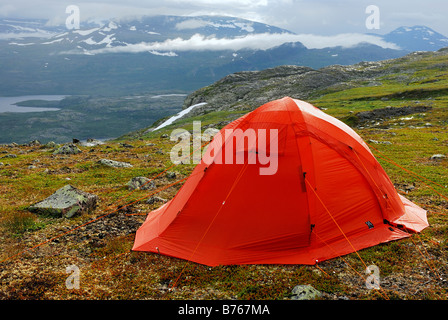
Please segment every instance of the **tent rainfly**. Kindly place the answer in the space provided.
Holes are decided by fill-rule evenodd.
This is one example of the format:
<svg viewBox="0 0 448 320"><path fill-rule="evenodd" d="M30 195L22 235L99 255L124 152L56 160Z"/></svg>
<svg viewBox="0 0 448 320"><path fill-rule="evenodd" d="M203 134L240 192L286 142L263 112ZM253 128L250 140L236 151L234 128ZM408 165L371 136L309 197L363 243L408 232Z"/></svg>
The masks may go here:
<svg viewBox="0 0 448 320"><path fill-rule="evenodd" d="M306 102L287 97L268 103L232 122L217 133L198 164L174 198L159 208L149 213L145 221L137 231L133 250L154 252L211 266L238 264L312 264L353 252L382 243L408 237L413 233L418 233L428 226L426 211L398 194L389 178L360 136L348 126ZM248 132L255 133L255 142L250 140ZM268 155L272 161L266 165ZM259 156L257 161L249 161Z"/></svg>

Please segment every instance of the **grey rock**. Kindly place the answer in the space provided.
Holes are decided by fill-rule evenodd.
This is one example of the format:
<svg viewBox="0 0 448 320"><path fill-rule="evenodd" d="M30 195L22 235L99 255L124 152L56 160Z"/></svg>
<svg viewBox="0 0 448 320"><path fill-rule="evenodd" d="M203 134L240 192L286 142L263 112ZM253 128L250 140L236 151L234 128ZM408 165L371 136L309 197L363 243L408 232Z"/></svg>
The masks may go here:
<svg viewBox="0 0 448 320"><path fill-rule="evenodd" d="M394 107L388 106L388 107L377 109L370 111L365 111L359 112L355 115L361 123L369 121L376 121L379 119L385 119L389 118L409 115L413 114L427 112L433 108L430 106L414 106Z"/></svg>
<svg viewBox="0 0 448 320"><path fill-rule="evenodd" d="M445 158L447 157L443 154L435 154L431 156L430 159L431 160L440 160Z"/></svg>
<svg viewBox="0 0 448 320"><path fill-rule="evenodd" d="M81 153L81 151L76 145L72 143L68 143L57 149L52 153L56 155L59 154L76 154Z"/></svg>
<svg viewBox="0 0 448 320"><path fill-rule="evenodd" d="M86 140L86 142L81 141L80 143L82 146L91 147L104 144L104 142L96 139L92 139L90 138Z"/></svg>
<svg viewBox="0 0 448 320"><path fill-rule="evenodd" d="M58 145L53 141L50 141L43 146L46 148L54 148Z"/></svg>
<svg viewBox="0 0 448 320"><path fill-rule="evenodd" d="M13 154L8 154L2 157L3 158L17 158L17 155Z"/></svg>
<svg viewBox="0 0 448 320"><path fill-rule="evenodd" d="M97 196L80 190L70 185L66 185L47 198L35 204L31 205L28 209L30 211L36 213L48 215L56 217L61 217L70 218L79 213L92 211L96 206L98 200Z"/></svg>
<svg viewBox="0 0 448 320"><path fill-rule="evenodd" d="M131 179L127 184L128 189L133 190L139 189L142 190L148 190L153 189L155 188L155 184L154 181L146 177L135 177Z"/></svg>
<svg viewBox="0 0 448 320"><path fill-rule="evenodd" d="M26 146L41 146L41 142L38 140L33 140L28 143L24 145Z"/></svg>
<svg viewBox="0 0 448 320"><path fill-rule="evenodd" d="M292 295L291 299L294 300L313 300L322 296L322 293L313 287L309 285L298 285L293 288L293 289L291 293Z"/></svg>
<svg viewBox="0 0 448 320"><path fill-rule="evenodd" d="M167 171L166 176L168 179L172 179L176 178L176 173L174 172L168 172Z"/></svg>
<svg viewBox="0 0 448 320"><path fill-rule="evenodd" d="M369 139L368 142L376 144L380 144L391 145L393 144L389 141L380 141Z"/></svg>
<svg viewBox="0 0 448 320"><path fill-rule="evenodd" d="M117 168L127 168L134 167L129 163L125 162L121 162L113 160L106 159L102 159L98 161L98 163L107 166Z"/></svg>
<svg viewBox="0 0 448 320"><path fill-rule="evenodd" d="M148 204L153 204L159 202L163 202L161 203L167 202L167 200L157 196L153 196L149 198L146 202Z"/></svg>

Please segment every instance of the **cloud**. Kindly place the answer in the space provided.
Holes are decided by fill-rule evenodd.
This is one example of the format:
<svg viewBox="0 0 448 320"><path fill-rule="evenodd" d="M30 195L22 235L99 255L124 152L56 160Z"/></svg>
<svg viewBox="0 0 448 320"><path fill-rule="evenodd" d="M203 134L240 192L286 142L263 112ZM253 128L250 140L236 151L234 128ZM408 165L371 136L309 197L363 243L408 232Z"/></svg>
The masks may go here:
<svg viewBox="0 0 448 320"><path fill-rule="evenodd" d="M309 34L296 34L281 33L273 34L267 33L261 34L250 34L242 37L232 38L226 38L206 37L200 34L195 34L191 38L187 39L178 38L166 40L162 42L144 42L112 47L108 47L87 51L91 54L116 53L123 53L156 52L160 53L167 52L173 57L175 52L190 51L211 51L228 50L237 51L243 49L253 49L266 50L287 43L296 42L300 42L310 49L318 49L337 46L348 47L352 47L362 43L368 43L377 45L384 48L399 49L395 44L389 43L374 35L356 34L342 34L334 36L320 36ZM63 52L66 53L76 53L74 52Z"/></svg>
<svg viewBox="0 0 448 320"><path fill-rule="evenodd" d="M334 47L338 46L347 47L352 47L358 45L362 43L367 43L379 46L383 48L392 49L400 49L396 44L384 41L383 39L377 36L373 35L362 34L356 33L345 33L332 36L324 36L309 34L303 34L297 35L298 41L303 43L307 48L320 49L328 47Z"/></svg>
<svg viewBox="0 0 448 320"><path fill-rule="evenodd" d="M365 21L368 16L365 12L366 7L371 4L377 5L381 12L381 34L387 33L398 27L405 25L426 25L442 33L448 29L448 19L444 15L448 8L448 1L442 0L410 1L406 0L377 0L373 2L365 0L270 0L131 0L124 2L120 0L96 0L90 1L82 0L71 2L52 0L13 0L0 5L0 17L16 17L49 19L52 25L64 24L67 17L65 9L68 4L77 4L81 11L81 21L99 20L141 15L183 15L187 16L210 15L223 15L249 19L273 25L299 33L305 33L331 35L352 32L360 33L373 32L366 29Z"/></svg>
<svg viewBox="0 0 448 320"><path fill-rule="evenodd" d="M38 39L45 38L50 38L55 35L57 34L55 33L50 33L42 31L42 32L37 31L35 32L30 32L24 33L26 32L20 33L0 33L0 40L22 39L27 38L40 38Z"/></svg>
<svg viewBox="0 0 448 320"><path fill-rule="evenodd" d="M178 30L193 29L204 27L211 24L210 22L199 19L189 19L176 24L175 28Z"/></svg>

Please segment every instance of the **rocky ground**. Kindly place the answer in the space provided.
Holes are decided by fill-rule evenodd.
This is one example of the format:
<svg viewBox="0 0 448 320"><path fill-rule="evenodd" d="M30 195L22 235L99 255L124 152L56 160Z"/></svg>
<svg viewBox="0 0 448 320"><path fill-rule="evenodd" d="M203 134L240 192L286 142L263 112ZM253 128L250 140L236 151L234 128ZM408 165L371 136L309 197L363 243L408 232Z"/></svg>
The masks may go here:
<svg viewBox="0 0 448 320"><path fill-rule="evenodd" d="M2 156L1 179L1 245L0 299L19 299L297 299L305 292L319 293L312 298L328 300L375 299L446 299L447 279L445 241L433 240L424 234L411 239L364 250L361 254L364 261L381 265L381 290L366 289L366 275L362 264L355 254L321 263L316 266L284 265L223 266L212 268L156 254L131 251L135 232L143 222L148 212L162 204L176 193L181 184L159 191L188 176L193 166L170 168L167 161L167 151L173 144L168 138L157 138L150 140L130 141L126 143L111 142L87 147L78 144L69 154L58 154L58 146L51 148L38 144L4 146L0 148ZM99 201L88 210L82 210L71 217L29 212L30 206L41 201L68 185L74 185L81 190L97 195ZM80 275L80 289L69 289L67 282L75 265ZM149 181L133 177L155 177L148 190L136 188ZM100 161L107 158L117 166L112 168ZM133 166L121 166L116 163L127 163ZM425 252L426 262L419 251ZM446 228L435 223L435 228Z"/></svg>

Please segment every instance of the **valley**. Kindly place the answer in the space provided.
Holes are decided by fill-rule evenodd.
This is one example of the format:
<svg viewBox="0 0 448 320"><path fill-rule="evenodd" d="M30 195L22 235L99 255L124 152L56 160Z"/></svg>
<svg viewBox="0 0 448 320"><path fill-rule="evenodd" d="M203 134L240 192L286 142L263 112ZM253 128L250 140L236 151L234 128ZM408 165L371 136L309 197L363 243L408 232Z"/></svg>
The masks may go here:
<svg viewBox="0 0 448 320"><path fill-rule="evenodd" d="M153 94L131 95L118 97L84 96L69 96L59 101L34 100L22 102L19 105L28 107L30 111L34 108L45 108L60 109L55 111L40 112L0 112L0 144L16 143L21 144L34 140L38 140L44 144L52 141L56 143L64 143L76 139L80 140L93 139L111 139L119 136L148 126L160 119L176 113L180 110L186 94Z"/></svg>

